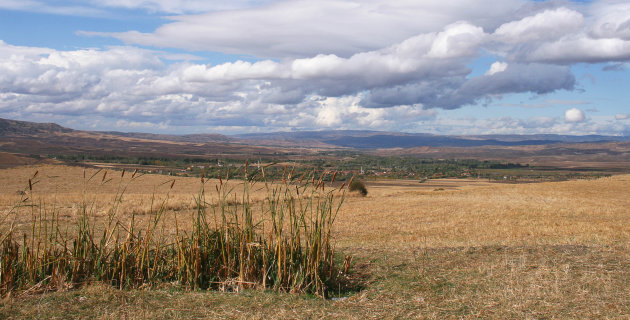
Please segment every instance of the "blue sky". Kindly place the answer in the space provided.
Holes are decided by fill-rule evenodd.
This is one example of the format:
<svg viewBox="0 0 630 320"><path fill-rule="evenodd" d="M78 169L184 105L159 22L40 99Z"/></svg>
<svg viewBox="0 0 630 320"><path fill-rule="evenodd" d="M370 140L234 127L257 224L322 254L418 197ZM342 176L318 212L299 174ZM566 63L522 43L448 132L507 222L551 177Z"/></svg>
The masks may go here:
<svg viewBox="0 0 630 320"><path fill-rule="evenodd" d="M80 1L0 0L0 117L39 122L55 122L75 129L178 133L239 133L301 130L358 129L456 134L532 134L536 133L630 135L630 111L627 94L630 77L630 4L617 0L600 1L460 0L446 1L372 0L291 0L287 1L257 0L218 1L198 0L88 0Z"/></svg>

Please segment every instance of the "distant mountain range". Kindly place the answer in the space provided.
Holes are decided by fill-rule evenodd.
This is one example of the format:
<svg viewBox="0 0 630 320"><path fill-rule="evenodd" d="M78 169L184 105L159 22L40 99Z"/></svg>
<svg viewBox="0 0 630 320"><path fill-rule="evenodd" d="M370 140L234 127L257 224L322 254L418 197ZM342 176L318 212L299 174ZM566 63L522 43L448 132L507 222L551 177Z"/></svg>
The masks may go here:
<svg viewBox="0 0 630 320"><path fill-rule="evenodd" d="M83 137L91 137L100 139L116 137L166 142L174 142L194 144L204 144L213 143L276 147L374 149L432 147L468 147L491 146L523 146L546 145L562 143L594 143L630 141L630 137L591 135L579 136L547 134L521 135L438 135L423 133L409 133L357 130L309 131L242 134L229 136L218 134L200 134L178 135L139 133L127 133L111 131L105 132L84 131L69 129L53 123L38 123L12 120L0 119L0 137L7 138L11 137L15 138L63 136L67 137L75 135Z"/></svg>
<svg viewBox="0 0 630 320"><path fill-rule="evenodd" d="M623 142L621 141L630 141L630 137L593 135L577 136L548 134L526 135L472 135L468 136L446 135L438 135L423 133L408 133L373 131L340 130L330 131L277 132L271 133L234 135L235 138L253 141L261 141L266 145L281 142L283 146L292 143L303 146L321 144L338 147L362 149L405 148L424 147L465 147L488 146L512 146L545 145L561 143Z"/></svg>
<svg viewBox="0 0 630 320"><path fill-rule="evenodd" d="M379 156L393 156L444 159L464 159L497 160L560 167L604 167L630 171L630 138L624 137L591 135L585 136L555 135L482 135L460 136L353 130L349 131L318 131L284 132L232 135L209 134L175 135L140 133L102 132L74 130L51 123L38 123L0 119L0 167L5 164L31 161L23 157L18 159L13 155L32 156L82 155L104 156L174 158L189 158L274 159L280 161L290 161L302 159L317 159L337 156L327 151L349 151L355 154L369 154Z"/></svg>

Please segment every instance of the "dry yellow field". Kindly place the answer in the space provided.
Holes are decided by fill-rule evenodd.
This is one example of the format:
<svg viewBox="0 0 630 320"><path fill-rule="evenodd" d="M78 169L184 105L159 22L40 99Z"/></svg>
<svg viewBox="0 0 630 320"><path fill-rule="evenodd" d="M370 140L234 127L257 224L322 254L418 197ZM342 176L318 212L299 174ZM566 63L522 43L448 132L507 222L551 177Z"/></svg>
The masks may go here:
<svg viewBox="0 0 630 320"><path fill-rule="evenodd" d="M424 183L402 180L366 181L369 191L367 198L354 195L347 197L337 220L336 233L340 245L347 246L401 248L423 246L440 247L449 246L516 245L553 244L615 245L628 243L630 238L630 176L625 175L593 180L527 184L505 184L489 183L483 180L450 179L430 180ZM38 170L37 182L33 188L35 196L47 206L61 211L67 219L76 214L85 192L87 201L95 204L95 214L102 215L110 207L116 194L130 179L131 173L127 172L121 180L121 171L108 171L104 183L102 178L105 171L100 171L88 184L84 182L98 170L67 166L45 165L0 170L0 204L5 210L21 199L18 191L27 188L29 178ZM199 178L172 177L161 175L143 175L130 183L125 192L120 210L123 219L126 212L148 212L153 196L161 200L169 192L168 209L186 212L195 208L194 198L202 187ZM205 182L206 193L212 197L218 180L209 180ZM254 200L263 200L265 193L260 183L251 195ZM240 200L242 187L238 181L231 181L236 199ZM170 188L173 179L176 183Z"/></svg>
<svg viewBox="0 0 630 320"><path fill-rule="evenodd" d="M433 247L458 246L563 244L602 245L620 245L630 243L630 175L590 180L528 184L492 184L483 182L451 180L446 179L434 181L428 186L403 184L368 186L370 193L367 198L352 197L346 203L342 214L338 222L339 238L354 244L369 247L415 247L425 245Z"/></svg>
<svg viewBox="0 0 630 320"><path fill-rule="evenodd" d="M122 293L110 288L100 289L106 298L90 296L91 288L80 291L93 305L104 304L104 309L82 315L87 317L116 318L143 310L145 316L156 318L277 318L319 318L324 317L367 318L630 318L630 174L600 179L530 184L500 184L474 180L445 179L426 181L366 181L369 194L365 197L351 194L346 198L335 225L335 240L340 254L353 256L357 290L338 302L266 293L236 296L223 293L181 293L174 296L165 291ZM21 198L18 192L28 186L28 179L38 170L38 181L33 187L35 195L48 207L60 211L62 219L70 221L78 214L79 204L84 196L95 205L94 214L104 216L120 185L121 171L109 171L102 185L104 171L99 172L88 184L84 184L84 169L77 167L43 165L0 170L0 206L5 212ZM120 211L120 219L133 210L141 215L149 211L152 195L163 200L169 192L167 207L181 219L194 209L194 196L200 189L200 179L145 174L132 182L125 193ZM41 313L42 304L65 303L65 312L79 312L73 304L76 293L57 293L41 298L25 298L4 302L0 315L20 317L59 316L55 313ZM251 196L255 200L264 199L264 192L256 189ZM218 181L210 180L205 185L209 195ZM171 309L159 309L160 304L173 304ZM85 174L88 179L97 170L87 169ZM26 225L29 218L22 217L17 222ZM128 181L131 173L126 173L123 182ZM126 298L124 306L115 301ZM172 178L176 182L170 190ZM202 309L192 310L196 304Z"/></svg>

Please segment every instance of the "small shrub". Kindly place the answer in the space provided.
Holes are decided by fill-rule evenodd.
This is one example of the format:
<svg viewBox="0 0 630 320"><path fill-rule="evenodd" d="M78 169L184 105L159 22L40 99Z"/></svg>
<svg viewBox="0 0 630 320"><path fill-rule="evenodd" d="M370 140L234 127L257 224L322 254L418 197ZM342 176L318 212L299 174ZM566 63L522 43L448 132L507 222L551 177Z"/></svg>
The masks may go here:
<svg viewBox="0 0 630 320"><path fill-rule="evenodd" d="M359 192L362 196L366 196L368 193L367 189L363 181L357 179L353 179L350 183L349 187L349 191L353 192L355 191Z"/></svg>

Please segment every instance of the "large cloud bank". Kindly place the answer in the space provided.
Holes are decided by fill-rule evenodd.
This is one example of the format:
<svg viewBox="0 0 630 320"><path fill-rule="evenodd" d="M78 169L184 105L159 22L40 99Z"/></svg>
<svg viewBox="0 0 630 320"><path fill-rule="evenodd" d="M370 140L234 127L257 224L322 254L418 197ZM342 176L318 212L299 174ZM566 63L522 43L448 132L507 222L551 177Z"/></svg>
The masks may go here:
<svg viewBox="0 0 630 320"><path fill-rule="evenodd" d="M112 36L125 41L126 46L68 51L16 46L0 41L0 112L7 115L46 114L125 119L117 122L127 127L160 125L282 129L291 128L347 128L404 129L407 125L434 118L438 109L454 109L473 104L482 104L512 93L544 94L560 90L574 90L577 84L570 67L574 63L627 62L630 58L630 4L620 1L601 1L588 5L545 3L509 0L492 3L485 1L395 1L297 0L274 2L252 6L253 0L235 3L239 9L173 17L172 21L150 33L129 32L112 34L81 32L89 36ZM230 54L248 54L256 58L214 65L203 64L158 50L139 49L136 45L222 52ZM111 1L101 3L112 6L149 6L155 10L178 13L204 11L203 2L187 2L191 7L183 11L169 7L167 1ZM497 60L485 73L472 77L470 66L475 60L490 55ZM540 125L550 120L531 120Z"/></svg>

